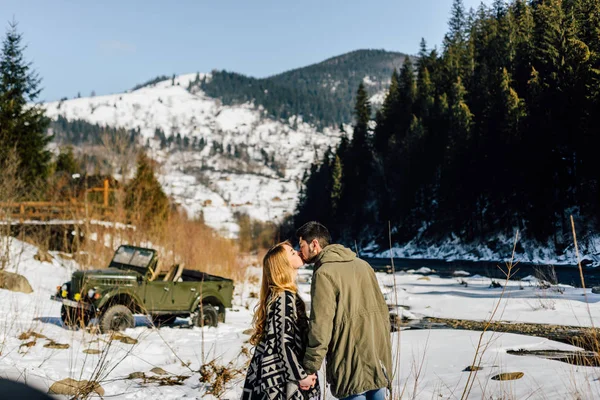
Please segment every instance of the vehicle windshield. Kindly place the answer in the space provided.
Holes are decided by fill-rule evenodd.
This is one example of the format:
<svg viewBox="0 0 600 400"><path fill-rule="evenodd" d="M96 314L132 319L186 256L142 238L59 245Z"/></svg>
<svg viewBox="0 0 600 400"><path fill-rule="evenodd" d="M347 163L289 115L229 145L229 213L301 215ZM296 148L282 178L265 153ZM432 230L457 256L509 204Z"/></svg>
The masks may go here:
<svg viewBox="0 0 600 400"><path fill-rule="evenodd" d="M124 264L137 267L146 268L149 264L152 259L154 253L152 250L136 248L126 247L119 247L114 256L112 262L115 263Z"/></svg>

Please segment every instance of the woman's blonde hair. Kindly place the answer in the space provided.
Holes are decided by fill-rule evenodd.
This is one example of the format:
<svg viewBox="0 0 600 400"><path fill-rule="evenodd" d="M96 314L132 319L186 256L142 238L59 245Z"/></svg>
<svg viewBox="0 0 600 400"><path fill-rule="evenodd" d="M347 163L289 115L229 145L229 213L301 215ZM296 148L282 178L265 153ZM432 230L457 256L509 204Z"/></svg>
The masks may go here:
<svg viewBox="0 0 600 400"><path fill-rule="evenodd" d="M288 259L284 245L292 246L289 241L285 241L274 246L268 251L263 260L263 273L259 301L256 307L253 319L254 332L249 342L256 347L263 337L269 307L272 301L281 293L287 290L296 293L297 289L294 277L294 271Z"/></svg>

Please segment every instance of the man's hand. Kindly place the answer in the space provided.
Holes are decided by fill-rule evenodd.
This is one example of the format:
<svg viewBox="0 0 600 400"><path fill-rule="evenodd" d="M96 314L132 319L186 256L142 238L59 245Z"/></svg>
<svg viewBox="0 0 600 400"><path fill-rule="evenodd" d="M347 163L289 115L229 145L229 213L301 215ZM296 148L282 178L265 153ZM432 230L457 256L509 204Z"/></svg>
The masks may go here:
<svg viewBox="0 0 600 400"><path fill-rule="evenodd" d="M300 390L308 390L314 386L316 382L317 378L316 373L312 374L307 376L307 377L300 381L298 382Z"/></svg>

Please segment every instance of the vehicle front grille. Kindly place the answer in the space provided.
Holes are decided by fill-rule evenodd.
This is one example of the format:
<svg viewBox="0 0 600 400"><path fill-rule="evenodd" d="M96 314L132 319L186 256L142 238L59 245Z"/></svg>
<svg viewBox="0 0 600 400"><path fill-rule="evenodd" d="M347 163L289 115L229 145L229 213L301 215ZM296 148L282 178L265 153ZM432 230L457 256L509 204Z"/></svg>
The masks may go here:
<svg viewBox="0 0 600 400"><path fill-rule="evenodd" d="M80 274L76 273L72 276L70 291L70 292L68 297L72 299L76 293L80 293L82 289L83 282L84 276Z"/></svg>

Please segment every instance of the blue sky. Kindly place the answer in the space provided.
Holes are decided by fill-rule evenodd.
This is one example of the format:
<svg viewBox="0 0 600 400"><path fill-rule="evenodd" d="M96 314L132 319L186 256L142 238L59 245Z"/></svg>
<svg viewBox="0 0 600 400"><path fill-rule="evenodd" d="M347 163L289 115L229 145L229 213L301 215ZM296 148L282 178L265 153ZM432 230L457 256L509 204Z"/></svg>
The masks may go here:
<svg viewBox="0 0 600 400"><path fill-rule="evenodd" d="M430 46L440 45L446 29L452 0L347 0L341 1L319 0L211 0L184 0L171 2L150 0L102 1L32 0L0 0L0 20L3 24L3 36L10 20L14 17L27 45L26 56L43 79L40 100L51 101L62 97L87 96L94 90L98 95L123 91L156 76L225 69L257 77L263 77L310 64L356 49L374 48L415 54L422 36ZM480 0L463 0L466 8L479 6Z"/></svg>

